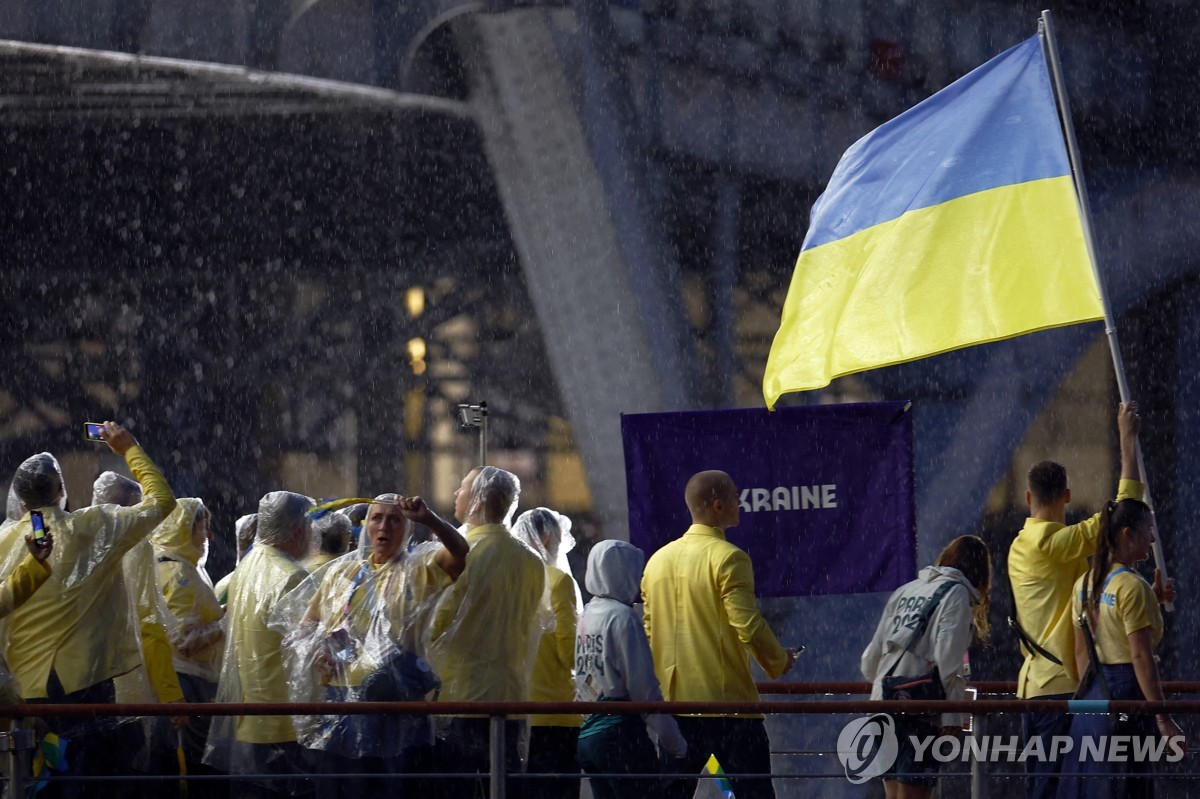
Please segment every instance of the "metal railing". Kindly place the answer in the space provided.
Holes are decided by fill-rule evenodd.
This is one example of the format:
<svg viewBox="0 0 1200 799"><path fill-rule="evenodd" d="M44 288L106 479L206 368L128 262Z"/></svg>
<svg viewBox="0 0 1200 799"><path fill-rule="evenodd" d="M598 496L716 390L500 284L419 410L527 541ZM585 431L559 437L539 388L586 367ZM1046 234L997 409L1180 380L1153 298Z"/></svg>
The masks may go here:
<svg viewBox="0 0 1200 799"><path fill-rule="evenodd" d="M905 714L962 713L976 718L977 736L990 715L1035 712L1053 713L1200 714L1200 700L1171 699L1163 701L1106 700L992 699L923 701L891 701L860 699L817 699L744 702L367 702L104 704L21 704L4 708L4 715L13 719L50 717L115 718L176 716L270 716L397 715L489 717L490 771L487 776L492 799L505 799L506 768L505 759L505 718L542 714L619 714L665 713L675 715L717 715L728 716L860 714L890 713ZM36 745L31 731L19 727L8 733L0 733L0 752L10 752L10 797L24 797L30 771L30 755ZM761 694L794 696L863 695L871 691L869 682L782 683L765 682L757 684ZM239 780L270 777L279 775L142 775L135 779L155 781L200 780ZM380 778L453 777L449 774L361 774L316 774L304 776L316 779L358 777ZM972 797L986 799L988 775L985 764L972 763ZM1200 682L1170 682L1163 685L1167 695L1200 694ZM1016 688L1012 682L981 682L970 685L982 694L1007 693ZM42 778L51 781L129 779L52 775ZM655 774L659 778L704 778L695 774ZM775 779L804 775L771 774Z"/></svg>

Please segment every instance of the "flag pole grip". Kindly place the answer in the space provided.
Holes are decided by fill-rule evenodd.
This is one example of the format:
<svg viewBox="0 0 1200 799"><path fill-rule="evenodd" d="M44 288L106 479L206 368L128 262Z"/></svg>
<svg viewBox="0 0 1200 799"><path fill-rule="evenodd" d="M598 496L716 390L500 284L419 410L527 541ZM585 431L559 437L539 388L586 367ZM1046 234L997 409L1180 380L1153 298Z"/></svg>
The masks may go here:
<svg viewBox="0 0 1200 799"><path fill-rule="evenodd" d="M1108 340L1121 401L1130 402L1130 391L1119 344L1117 330L1105 284L1099 269L1095 246L1089 197L1081 165L1078 144L1073 124L1050 10L1043 10L1039 19L1039 32L1050 73L1050 79L1064 134L1079 207L1082 230L1105 316L1105 332ZM1145 503L1153 507L1140 438L1136 443L1136 454L1138 466L1145 489ZM1167 566L1159 535L1155 535L1153 550L1156 568L1160 570L1164 583L1168 578ZM1169 612L1174 610L1173 603L1165 603L1164 608Z"/></svg>

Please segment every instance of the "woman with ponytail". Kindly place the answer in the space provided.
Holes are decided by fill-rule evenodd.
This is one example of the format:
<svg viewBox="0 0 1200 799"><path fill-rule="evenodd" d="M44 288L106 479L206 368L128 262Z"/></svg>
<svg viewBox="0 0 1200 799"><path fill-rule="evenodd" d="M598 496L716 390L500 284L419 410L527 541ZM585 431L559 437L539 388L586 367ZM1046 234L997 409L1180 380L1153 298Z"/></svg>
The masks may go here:
<svg viewBox="0 0 1200 799"><path fill-rule="evenodd" d="M1135 564L1148 558L1155 539L1153 513L1147 504L1133 498L1105 504L1091 568L1075 584L1073 607L1076 657L1080 670L1086 676L1079 689L1083 699L1141 700L1160 701L1164 699L1154 650L1162 638L1163 624L1159 603L1175 601L1174 580L1164 581L1157 569L1153 586L1133 569ZM1102 736L1125 735L1142 739L1160 736L1166 740L1166 755L1186 752L1186 738L1169 714L1131 716L1114 726L1112 714L1082 714L1072 717L1073 764L1065 764L1062 770L1096 776L1060 778L1058 796L1062 799L1101 797L1146 797L1154 795L1151 779L1126 779L1127 775L1149 774L1153 766L1142 757L1129 756L1125 762L1097 762L1093 749L1085 753L1081 742L1089 736L1099 743ZM1098 662L1092 662L1087 635L1091 633Z"/></svg>

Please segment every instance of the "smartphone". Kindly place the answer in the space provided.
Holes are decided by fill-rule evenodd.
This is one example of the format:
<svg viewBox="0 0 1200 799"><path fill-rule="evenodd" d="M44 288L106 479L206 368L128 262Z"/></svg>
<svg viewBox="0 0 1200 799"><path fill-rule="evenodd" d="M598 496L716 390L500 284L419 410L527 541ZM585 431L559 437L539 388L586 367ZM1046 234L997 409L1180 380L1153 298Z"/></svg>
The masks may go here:
<svg viewBox="0 0 1200 799"><path fill-rule="evenodd" d="M102 434L105 428L104 423L84 422L85 435L85 439L91 441L103 442L104 439Z"/></svg>
<svg viewBox="0 0 1200 799"><path fill-rule="evenodd" d="M35 544L41 547L46 547L46 535L47 531L44 521L43 514L39 511L35 510L30 512L30 516L33 532L33 536Z"/></svg>

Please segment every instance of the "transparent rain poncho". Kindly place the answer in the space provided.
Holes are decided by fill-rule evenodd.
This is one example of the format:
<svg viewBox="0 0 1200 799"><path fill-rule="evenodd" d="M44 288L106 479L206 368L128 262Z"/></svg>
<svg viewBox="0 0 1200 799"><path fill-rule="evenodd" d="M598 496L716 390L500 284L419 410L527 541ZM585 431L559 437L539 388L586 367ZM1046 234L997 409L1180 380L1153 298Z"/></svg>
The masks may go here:
<svg viewBox="0 0 1200 799"><path fill-rule="evenodd" d="M242 559L249 551L253 545L257 530L257 512L240 516L235 523L236 550L235 555L236 563L240 563ZM228 598L228 587L233 575L232 571L219 580L214 587L214 592L220 604L225 605Z"/></svg>
<svg viewBox="0 0 1200 799"><path fill-rule="evenodd" d="M128 507L138 504L142 498L142 489L139 483L132 479L111 471L106 471L99 475L93 484L92 505L112 504L124 507Z"/></svg>
<svg viewBox="0 0 1200 799"><path fill-rule="evenodd" d="M6 518L0 526L0 532L7 530L25 517L28 510L37 509L53 505L62 510L66 509L67 496L61 468L54 456L46 451L28 458L20 464L13 477L6 500ZM11 573L23 556L23 547L18 550L4 552L0 564L0 575Z"/></svg>
<svg viewBox="0 0 1200 799"><path fill-rule="evenodd" d="M423 657L422 634L437 597L452 581L432 559L442 545L434 541L408 550L413 525L406 522L403 537L390 561L376 564L365 525L357 550L334 560L314 572L300 587L287 595L276 608L271 626L283 635L292 701L413 701L431 698L440 681ZM306 716L293 719L301 745L351 758L382 758L401 768L406 751L432 744L428 718L398 714L387 716ZM394 494L377 497L376 504L395 504L397 498Z"/></svg>
<svg viewBox="0 0 1200 799"><path fill-rule="evenodd" d="M513 474L493 467L484 467L470 486L466 517L470 522L466 534L470 550L463 573L439 600L428 629L428 658L443 681L442 701L517 701L529 699L530 669L542 632L554 628L546 587L546 570L541 558L513 535L506 525L519 498L519 482Z"/></svg>
<svg viewBox="0 0 1200 799"><path fill-rule="evenodd" d="M535 701L572 701L575 693L574 666L576 628L582 609L581 592L572 575L566 555L576 544L570 532L571 522L567 517L550 509L539 507L521 514L513 526L513 534L540 556L546 566L546 592L553 618L553 628L543 633L538 644L531 675L530 698ZM538 714L530 717L532 726L574 727L580 724L580 716Z"/></svg>
<svg viewBox="0 0 1200 799"><path fill-rule="evenodd" d="M335 559L348 553L351 549L352 525L348 516L337 512L330 512L320 516L313 521L313 531L316 549L305 561L304 565L311 571L315 570Z"/></svg>
<svg viewBox="0 0 1200 799"><path fill-rule="evenodd" d="M6 509L5 524L14 523L20 520L24 512L20 500L17 496L14 485L10 484L6 500Z"/></svg>
<svg viewBox="0 0 1200 799"><path fill-rule="evenodd" d="M314 502L304 495L277 490L264 496L259 503L257 533L254 545L237 566L230 584L226 609L225 644L216 701L230 703L286 703L290 700L282 635L268 624L283 598L300 585L308 575L296 558L303 555L311 534L311 521L308 513ZM252 774L279 770L278 753L297 740L296 732L290 716L213 717L203 762L220 770L236 774Z"/></svg>
<svg viewBox="0 0 1200 799"><path fill-rule="evenodd" d="M235 523L235 535L237 543L237 561L241 560L253 545L257 532L258 513L251 513L239 517Z"/></svg>
<svg viewBox="0 0 1200 799"><path fill-rule="evenodd" d="M535 552L547 564L572 577L573 582L572 570L567 556L575 547L577 542L571 532L572 524L568 517L549 508L539 507L521 514L513 525L513 534ZM575 590L577 611L582 612L583 605L581 593L576 583Z"/></svg>
<svg viewBox="0 0 1200 799"><path fill-rule="evenodd" d="M180 674L189 674L215 684L219 678L224 639L223 619L224 610L217 601L210 576L204 567L208 553L207 536L197 540L197 528L206 533L209 515L201 500L194 498L178 499L176 510L152 534L151 541L154 551L157 582L165 605L164 622L172 645L174 667Z"/></svg>
<svg viewBox="0 0 1200 799"><path fill-rule="evenodd" d="M8 621L6 647L8 661L27 698L45 698L51 670L55 671L66 693L75 692L140 667L142 660L137 622L123 576L122 557L148 535L174 506L174 498L161 473L139 447L127 453L127 462L145 489L145 498L135 506L98 505L67 513L62 510L61 473L53 457L45 452L24 462L14 478L14 486L25 507L41 509L56 543L48 561L54 574ZM0 573L7 574L25 552L24 537L32 531L27 517L0 533Z"/></svg>
<svg viewBox="0 0 1200 799"><path fill-rule="evenodd" d="M26 510L38 509L54 505L65 510L67 499L65 484L60 465L52 454L43 452L26 459L18 468L13 478L12 489Z"/></svg>

